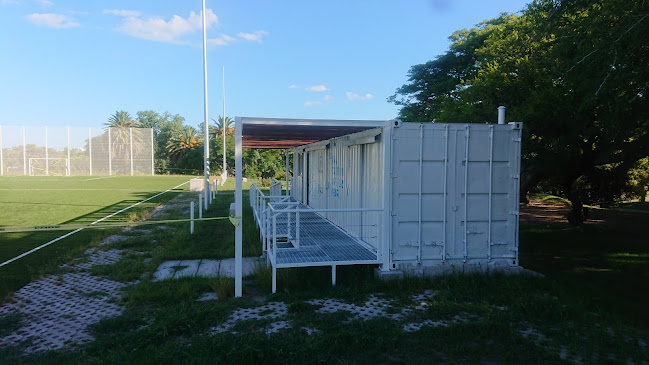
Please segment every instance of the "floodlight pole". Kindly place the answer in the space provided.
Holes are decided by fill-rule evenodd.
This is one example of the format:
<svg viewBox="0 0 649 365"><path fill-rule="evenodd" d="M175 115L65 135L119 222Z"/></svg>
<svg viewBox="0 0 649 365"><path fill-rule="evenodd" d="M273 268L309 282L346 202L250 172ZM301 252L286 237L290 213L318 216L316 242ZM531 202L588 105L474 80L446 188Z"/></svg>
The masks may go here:
<svg viewBox="0 0 649 365"><path fill-rule="evenodd" d="M204 156L205 189L209 189L209 144L208 121L208 96L207 73L207 65L206 42L206 13L205 0L202 0L202 17L203 39L203 60L204 82ZM205 209L207 209L208 200L204 199Z"/></svg>
<svg viewBox="0 0 649 365"><path fill-rule="evenodd" d="M224 65L223 67L223 118L222 122L223 132L222 137L223 135L223 159L222 180L224 183L227 178L226 153L226 142L225 138L226 134L226 125L225 102L225 82Z"/></svg>

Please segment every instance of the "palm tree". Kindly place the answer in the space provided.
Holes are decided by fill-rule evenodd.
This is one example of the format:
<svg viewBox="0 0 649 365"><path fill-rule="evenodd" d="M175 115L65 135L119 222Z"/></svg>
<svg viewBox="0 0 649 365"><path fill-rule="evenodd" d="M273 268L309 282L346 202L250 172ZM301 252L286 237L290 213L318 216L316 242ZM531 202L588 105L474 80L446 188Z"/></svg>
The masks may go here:
<svg viewBox="0 0 649 365"><path fill-rule="evenodd" d="M117 111L110 117L105 125L111 128L124 128L124 129L137 127L138 126L136 121L132 119L129 113L125 111L121 110L122 111Z"/></svg>
<svg viewBox="0 0 649 365"><path fill-rule="evenodd" d="M169 140L166 147L167 151L174 162L177 162L178 160L192 149L199 146L203 143L203 136L194 128L190 126L184 126L178 133Z"/></svg>
<svg viewBox="0 0 649 365"><path fill-rule="evenodd" d="M234 131L233 122L230 117L225 117L225 122L223 116L218 116L218 120L212 119L215 123L217 125L210 130L211 134L216 138L223 135L224 127L225 124L225 136L234 136Z"/></svg>
<svg viewBox="0 0 649 365"><path fill-rule="evenodd" d="M130 152L131 136L131 132L130 128L136 128L139 126L137 121L133 120L128 112L121 110L115 112L104 125L110 128L111 137L112 159L127 159ZM141 133L133 133L133 147L136 152L140 152L142 148L142 141L143 137Z"/></svg>

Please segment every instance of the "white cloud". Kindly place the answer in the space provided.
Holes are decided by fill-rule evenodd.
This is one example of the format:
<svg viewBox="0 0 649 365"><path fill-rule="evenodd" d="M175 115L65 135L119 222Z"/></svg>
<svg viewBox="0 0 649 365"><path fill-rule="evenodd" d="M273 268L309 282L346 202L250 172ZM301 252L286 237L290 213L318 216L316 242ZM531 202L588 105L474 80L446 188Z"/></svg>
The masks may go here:
<svg viewBox="0 0 649 365"><path fill-rule="evenodd" d="M368 93L363 96L360 95L349 91L345 94L347 98L347 99L352 101L357 100L368 100L373 98L375 96L373 95Z"/></svg>
<svg viewBox="0 0 649 365"><path fill-rule="evenodd" d="M138 16L125 16L122 25L116 29L134 37L155 41L173 43L183 43L181 39L184 36L202 30L202 15L191 11L187 19L177 15L173 15L168 21L160 17L154 17L142 18ZM211 9L206 9L206 29L218 22L218 18Z"/></svg>
<svg viewBox="0 0 649 365"><path fill-rule="evenodd" d="M262 38L268 34L268 32L264 30L258 30L251 33L247 33L243 32L238 33L237 36L242 39L247 41L260 42L262 41Z"/></svg>
<svg viewBox="0 0 649 365"><path fill-rule="evenodd" d="M134 10L114 9L105 9L101 12L104 14L110 14L123 17L138 17L142 14L138 11Z"/></svg>
<svg viewBox="0 0 649 365"><path fill-rule="evenodd" d="M288 87L291 89L297 89L300 87L297 85L293 84Z"/></svg>
<svg viewBox="0 0 649 365"><path fill-rule="evenodd" d="M324 85L314 85L316 86L311 86L306 88L306 90L316 92L322 92L330 90L329 88L328 88Z"/></svg>
<svg viewBox="0 0 649 365"><path fill-rule="evenodd" d="M233 37L224 34L216 38L209 38L207 41L208 45L213 46L223 46L231 44L237 41L237 39Z"/></svg>
<svg viewBox="0 0 649 365"><path fill-rule="evenodd" d="M61 14L47 13L33 13L26 16L27 20L32 23L40 26L44 26L59 29L78 27L82 25L67 16Z"/></svg>
<svg viewBox="0 0 649 365"><path fill-rule="evenodd" d="M41 5L45 6L49 6L53 5L53 2L49 0L37 0Z"/></svg>
<svg viewBox="0 0 649 365"><path fill-rule="evenodd" d="M319 101L308 101L304 103L305 108L306 107L310 107L320 105L323 103Z"/></svg>

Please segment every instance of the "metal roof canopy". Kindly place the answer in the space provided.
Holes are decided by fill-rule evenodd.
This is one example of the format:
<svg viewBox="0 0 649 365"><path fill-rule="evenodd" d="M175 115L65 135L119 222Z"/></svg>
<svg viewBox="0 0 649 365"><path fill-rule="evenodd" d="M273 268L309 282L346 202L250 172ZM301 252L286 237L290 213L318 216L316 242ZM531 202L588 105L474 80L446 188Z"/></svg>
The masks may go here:
<svg viewBox="0 0 649 365"><path fill-rule="evenodd" d="M242 148L283 149L290 148L354 133L374 128L386 126L387 121L349 120L298 119L262 118L236 117L237 125L242 127Z"/></svg>

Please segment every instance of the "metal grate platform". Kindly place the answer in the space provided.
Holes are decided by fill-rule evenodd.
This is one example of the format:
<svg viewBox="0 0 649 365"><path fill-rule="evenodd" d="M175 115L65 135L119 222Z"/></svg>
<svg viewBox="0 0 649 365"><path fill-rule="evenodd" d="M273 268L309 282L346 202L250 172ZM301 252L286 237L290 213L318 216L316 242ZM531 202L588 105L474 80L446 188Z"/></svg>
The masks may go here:
<svg viewBox="0 0 649 365"><path fill-rule="evenodd" d="M286 214L281 214L277 217L276 226L278 237L285 237L284 242L278 242L275 264L277 268L342 265L361 264L373 264L378 263L377 253L360 240L352 236L320 215L314 212L300 212L300 233L299 242L296 242L296 234L294 221L295 217L294 212L290 218L294 223L288 225ZM275 203L276 209L283 209L289 206ZM299 204L299 209L309 209L305 205ZM291 232L286 232L288 226ZM288 235L291 240L286 241Z"/></svg>

